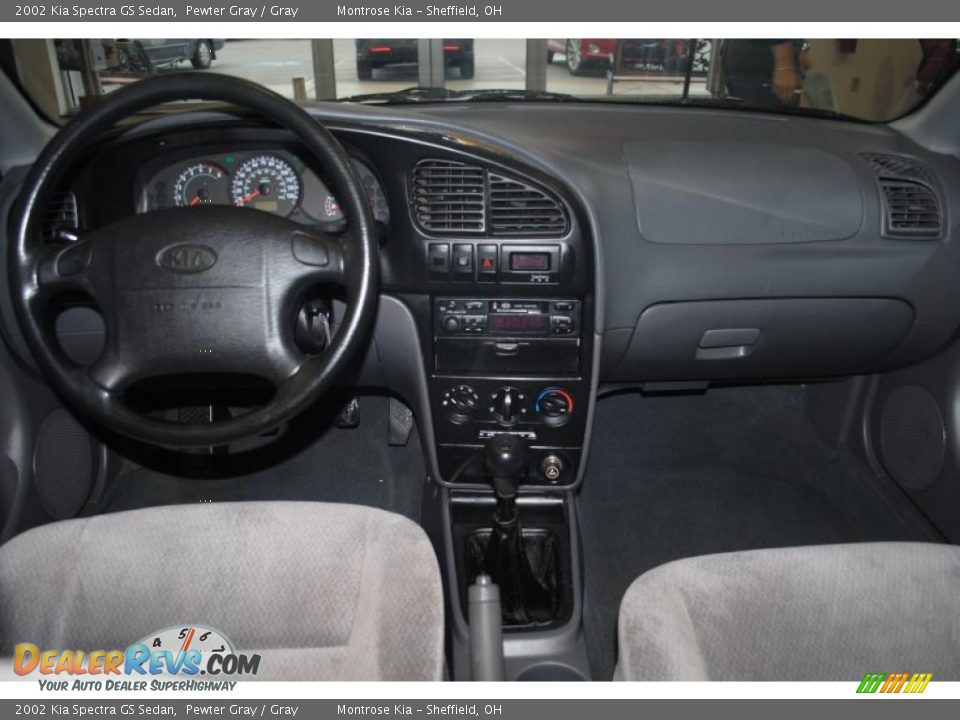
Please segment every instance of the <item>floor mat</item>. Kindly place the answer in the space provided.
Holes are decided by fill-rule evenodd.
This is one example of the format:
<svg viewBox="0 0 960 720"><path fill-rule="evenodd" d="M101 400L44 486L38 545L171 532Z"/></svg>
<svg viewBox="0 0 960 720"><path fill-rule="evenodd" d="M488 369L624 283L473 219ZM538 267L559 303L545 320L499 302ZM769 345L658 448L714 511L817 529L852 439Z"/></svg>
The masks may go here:
<svg viewBox="0 0 960 720"><path fill-rule="evenodd" d="M629 584L646 570L675 559L717 552L792 545L883 540L939 540L935 532L886 480L874 478L866 466L846 450L830 447L819 437L805 412L805 394L799 386L714 389L703 395L642 397L632 392L599 400L588 467L580 499L585 571L585 632L594 678L611 679L616 659L616 620L620 601Z"/></svg>
<svg viewBox="0 0 960 720"><path fill-rule="evenodd" d="M148 465L128 463L119 473L101 504L101 513L166 504L282 499L351 503L377 507L399 513L415 520L419 519L422 490L426 474L419 439L415 430L406 446L393 448L387 444L389 424L388 398L368 395L361 398L360 426L353 429L332 428L329 416L309 414L299 420L293 432L304 439L290 438L278 447L250 456L228 466L220 465L217 473L206 473L191 465L190 458L177 472L176 463L157 461Z"/></svg>

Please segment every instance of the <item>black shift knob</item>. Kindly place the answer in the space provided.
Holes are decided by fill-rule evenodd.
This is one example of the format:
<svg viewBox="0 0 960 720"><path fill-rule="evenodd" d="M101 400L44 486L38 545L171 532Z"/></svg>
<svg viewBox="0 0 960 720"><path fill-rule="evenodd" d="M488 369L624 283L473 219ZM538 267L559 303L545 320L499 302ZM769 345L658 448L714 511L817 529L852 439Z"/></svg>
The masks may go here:
<svg viewBox="0 0 960 720"><path fill-rule="evenodd" d="M503 497L511 497L515 496L520 485L526 474L528 449L525 441L516 436L503 434L496 436L490 440L485 449L485 461L486 469L493 479L494 489L497 495Z"/></svg>

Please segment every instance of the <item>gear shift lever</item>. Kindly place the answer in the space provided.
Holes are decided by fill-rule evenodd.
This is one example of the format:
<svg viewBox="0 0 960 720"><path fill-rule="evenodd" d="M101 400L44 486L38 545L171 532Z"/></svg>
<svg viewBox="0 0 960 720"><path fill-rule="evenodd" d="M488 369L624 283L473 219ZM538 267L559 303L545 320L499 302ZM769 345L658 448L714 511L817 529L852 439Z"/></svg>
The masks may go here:
<svg viewBox="0 0 960 720"><path fill-rule="evenodd" d="M497 500L496 518L498 523L508 523L517 518L516 499L518 490L526 471L528 450L524 441L513 435L496 435L487 445L485 451L485 466L492 479L492 483Z"/></svg>
<svg viewBox="0 0 960 720"><path fill-rule="evenodd" d="M492 438L485 449L485 466L490 475L497 502L492 531L484 555L483 565L486 571L500 587L503 618L507 624L523 625L539 621L550 620L554 614L555 594L533 570L526 549L516 502L519 487L526 475L528 450L525 442L516 436L503 434Z"/></svg>

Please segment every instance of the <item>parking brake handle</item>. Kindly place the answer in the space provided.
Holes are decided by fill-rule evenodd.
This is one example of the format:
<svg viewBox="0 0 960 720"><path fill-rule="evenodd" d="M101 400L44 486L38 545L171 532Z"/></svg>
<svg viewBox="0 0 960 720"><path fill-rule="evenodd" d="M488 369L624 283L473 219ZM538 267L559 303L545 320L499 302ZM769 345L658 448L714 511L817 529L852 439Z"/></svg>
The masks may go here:
<svg viewBox="0 0 960 720"><path fill-rule="evenodd" d="M469 648L472 681L500 681L504 679L504 655L500 597L499 589L488 574L480 574L469 588L468 597Z"/></svg>

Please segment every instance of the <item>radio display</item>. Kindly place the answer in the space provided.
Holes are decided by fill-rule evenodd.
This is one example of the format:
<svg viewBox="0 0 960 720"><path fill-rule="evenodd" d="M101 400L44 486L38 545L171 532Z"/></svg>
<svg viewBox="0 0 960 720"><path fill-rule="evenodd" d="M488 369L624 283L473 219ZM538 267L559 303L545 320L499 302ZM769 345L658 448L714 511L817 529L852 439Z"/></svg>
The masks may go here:
<svg viewBox="0 0 960 720"><path fill-rule="evenodd" d="M544 272L550 271L550 253L518 252L514 252L510 254L510 267L511 271L521 271Z"/></svg>
<svg viewBox="0 0 960 720"><path fill-rule="evenodd" d="M488 328L491 333L547 333L549 325L549 315L543 314L490 314L488 318Z"/></svg>

